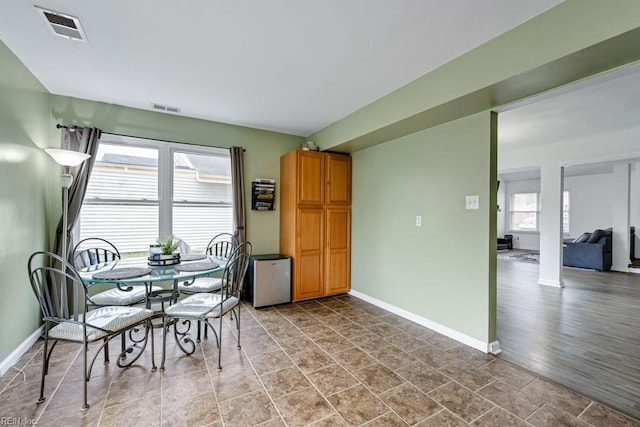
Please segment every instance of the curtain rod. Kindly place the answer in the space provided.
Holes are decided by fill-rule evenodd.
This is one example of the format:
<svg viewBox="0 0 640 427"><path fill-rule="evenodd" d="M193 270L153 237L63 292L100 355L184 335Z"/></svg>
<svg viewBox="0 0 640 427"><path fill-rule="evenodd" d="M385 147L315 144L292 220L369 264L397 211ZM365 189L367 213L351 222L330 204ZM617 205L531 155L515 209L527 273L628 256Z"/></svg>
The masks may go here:
<svg viewBox="0 0 640 427"><path fill-rule="evenodd" d="M80 129L81 127L74 125L70 126L64 125L62 125L58 123L57 125L56 123L56 128L58 129L62 129L62 128L71 130Z"/></svg>
<svg viewBox="0 0 640 427"><path fill-rule="evenodd" d="M116 133L110 132L104 132L113 135L125 137L145 139L162 142L168 142L173 143L193 145L188 143L172 141L168 141L160 139L148 137L142 137L130 135ZM69 126L65 125L58 124L56 124L56 129L65 129L72 130L81 129L82 127L74 125ZM243 148L243 152L247 152L245 148ZM221 147L214 147L217 148L223 148Z"/></svg>

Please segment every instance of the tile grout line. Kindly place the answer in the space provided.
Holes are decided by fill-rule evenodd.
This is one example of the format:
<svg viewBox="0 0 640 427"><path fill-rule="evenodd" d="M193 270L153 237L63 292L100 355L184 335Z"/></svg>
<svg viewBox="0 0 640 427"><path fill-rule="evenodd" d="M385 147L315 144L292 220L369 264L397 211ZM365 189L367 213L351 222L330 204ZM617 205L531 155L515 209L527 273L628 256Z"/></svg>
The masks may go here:
<svg viewBox="0 0 640 427"><path fill-rule="evenodd" d="M316 391L324 400L346 424L349 424L323 394L308 377L306 373L301 369L298 366L288 353L283 349L280 343L280 340L277 339L263 326L261 321L254 316L254 318L264 330L274 341L280 350L288 357L291 362L301 373L311 385ZM286 426L288 425L284 417L281 413L275 402L255 369L251 360L247 358L260 382L265 390L275 408L276 408ZM276 309L277 314L298 329L305 337L311 341L322 351L325 351L318 346L312 338L307 335L299 328L291 322ZM278 397L279 398L293 394L304 389ZM320 421L321 420L317 420L313 423Z"/></svg>
<svg viewBox="0 0 640 427"><path fill-rule="evenodd" d="M404 419L392 408L385 402L372 390L364 383L358 378L353 375L345 366L337 360L333 358L331 354L327 353L338 365L358 381L360 384L362 386L368 391L385 406L390 410L373 419L378 418L387 413L390 412L394 414L399 418L402 420ZM373 359L378 363L390 369L391 370L392 369L383 364L365 350L356 345L354 346L359 349ZM357 386L358 385L354 385L343 390L332 394L329 396L332 396L339 393L343 393L344 391L348 390ZM340 333L327 324L325 323L328 326L341 336L342 336ZM373 420L368 420L361 424L365 424L370 422ZM370 364L372 365L368 365L361 368L365 368L369 366L373 366L375 363ZM348 338L344 337L342 337L346 339L353 344ZM369 333L373 333L365 328L363 329L367 330ZM346 349L342 351L347 351L350 349ZM341 415L337 410L336 411L337 413ZM336 354L341 352L337 352L333 354ZM384 338L380 337L380 338L384 340ZM318 370L322 369L323 368L319 368ZM306 376L304 372L302 373ZM327 397L325 399L328 401ZM312 371L312 372L316 372L317 370L316 371ZM318 319L321 321L323 320ZM354 323L356 322L351 321ZM375 332L374 335L376 335ZM322 347L321 350L323 350ZM329 404L331 404L330 401ZM348 421L347 424L349 424Z"/></svg>

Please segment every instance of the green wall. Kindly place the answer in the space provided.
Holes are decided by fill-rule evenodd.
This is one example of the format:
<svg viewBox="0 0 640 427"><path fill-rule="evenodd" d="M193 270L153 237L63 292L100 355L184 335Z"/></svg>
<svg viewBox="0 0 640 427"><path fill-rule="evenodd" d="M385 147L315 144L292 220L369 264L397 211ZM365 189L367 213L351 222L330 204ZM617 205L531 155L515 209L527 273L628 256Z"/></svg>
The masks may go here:
<svg viewBox="0 0 640 427"><path fill-rule="evenodd" d="M105 132L194 144L220 147L243 146L246 150L244 159L245 171L245 194L247 202L247 239L253 243L253 250L255 254L279 252L279 162L280 156L298 147L305 140L301 137L179 116L136 109L79 99L52 95L52 113L56 122L67 125L72 124L97 127ZM275 178L277 183L276 211L262 212L250 210L250 195L251 181L256 178Z"/></svg>
<svg viewBox="0 0 640 427"><path fill-rule="evenodd" d="M485 343L496 339L495 310L495 238L496 152L495 117L488 112L494 108L640 59L640 1L620 0L613 4L596 0L567 0L545 12L413 81L310 136L322 149L352 152L354 157L352 281L353 289ZM473 213L462 210L465 195L479 194L481 210ZM415 215L423 215L423 228L415 228Z"/></svg>
<svg viewBox="0 0 640 427"><path fill-rule="evenodd" d="M323 149L354 152L352 288L487 343L495 338L495 271L494 256L495 216L488 208L495 205L495 120L488 109L640 58L640 1L616 0L615 5L599 0L568 0L309 137ZM0 321L14 325L0 332L0 362L37 327L37 316L26 276L26 258L33 250L49 248L53 225L61 214L57 170L38 148L60 145L61 132L54 129L55 122L99 127L106 132L223 147L240 144L247 149L245 163L247 184L257 177L279 178L279 156L298 146L303 138L49 94L1 42L0 45L0 210L3 238L0 244L0 271L3 276ZM256 253L278 250L279 212L248 212L248 233ZM464 195L480 194L480 211L464 211ZM415 228L415 215L423 215L423 227Z"/></svg>
<svg viewBox="0 0 640 427"><path fill-rule="evenodd" d="M50 117L50 95L4 44L0 42L0 225L1 232L0 247L0 325L0 363L39 327L39 311L29 283L27 272L27 259L31 253L48 247L49 222L47 212L50 208L51 191L58 186L58 179L42 149L48 146L51 122Z"/></svg>
<svg viewBox="0 0 640 427"><path fill-rule="evenodd" d="M61 214L61 204L58 168L41 149L48 147L60 147L63 132L55 128L56 123L98 127L105 132L195 144L222 147L241 146L245 147L245 194L250 204L250 182L256 178L274 178L279 182L279 160L281 155L298 147L305 140L300 137L137 109L50 94L4 44L0 42L0 150L0 222L3 236L0 240L0 269L3 279L0 283L0 323L12 326L0 329L0 363L38 328L40 314L28 281L26 264L30 254L38 250L50 250L53 244L54 228ZM279 250L279 184L277 190L276 211L262 212L247 210L247 238L253 242L254 253L273 253Z"/></svg>
<svg viewBox="0 0 640 427"><path fill-rule="evenodd" d="M487 343L495 339L495 329L486 326L495 322L495 310L489 310L495 303L495 279L489 280L495 272L495 244L491 244L495 235L487 225L495 222L495 195L490 191L495 175L496 150L493 117L490 112L484 112L353 153L352 289L360 292ZM465 195L480 195L480 210L465 210ZM423 218L423 227L416 227L415 219L418 214Z"/></svg>

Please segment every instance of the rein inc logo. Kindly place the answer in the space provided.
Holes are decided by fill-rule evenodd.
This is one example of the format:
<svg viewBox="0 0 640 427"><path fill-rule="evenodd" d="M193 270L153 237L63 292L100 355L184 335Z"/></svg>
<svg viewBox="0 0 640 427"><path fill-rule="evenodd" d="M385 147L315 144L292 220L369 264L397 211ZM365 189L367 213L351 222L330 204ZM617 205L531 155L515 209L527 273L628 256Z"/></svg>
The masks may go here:
<svg viewBox="0 0 640 427"><path fill-rule="evenodd" d="M36 425L36 419L34 418L20 417L0 417L0 425Z"/></svg>

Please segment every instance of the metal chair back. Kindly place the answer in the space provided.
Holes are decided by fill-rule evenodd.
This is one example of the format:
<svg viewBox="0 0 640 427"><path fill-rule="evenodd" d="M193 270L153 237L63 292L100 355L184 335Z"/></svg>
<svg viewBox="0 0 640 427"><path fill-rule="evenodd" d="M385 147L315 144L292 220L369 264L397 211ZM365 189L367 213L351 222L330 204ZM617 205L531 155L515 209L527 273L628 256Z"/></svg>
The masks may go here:
<svg viewBox="0 0 640 427"><path fill-rule="evenodd" d="M78 270L89 266L120 259L120 254L117 248L110 242L101 238L90 237L82 240L74 247L73 254L73 264Z"/></svg>
<svg viewBox="0 0 640 427"><path fill-rule="evenodd" d="M234 250L230 256L223 273L223 283L226 284L221 291L223 300L232 296L239 298L244 285L244 281L252 251L252 244L249 242L243 242Z"/></svg>
<svg viewBox="0 0 640 427"><path fill-rule="evenodd" d="M31 286L41 308L43 319L47 327L67 320L80 321L84 318L87 309L86 298L87 287L73 266L61 257L50 252L40 251L31 255L28 261L28 269Z"/></svg>
<svg viewBox="0 0 640 427"><path fill-rule="evenodd" d="M212 238L207 246L206 253L221 259L229 259L232 254L234 249L238 247L238 241L234 235L229 233L220 233Z"/></svg>

